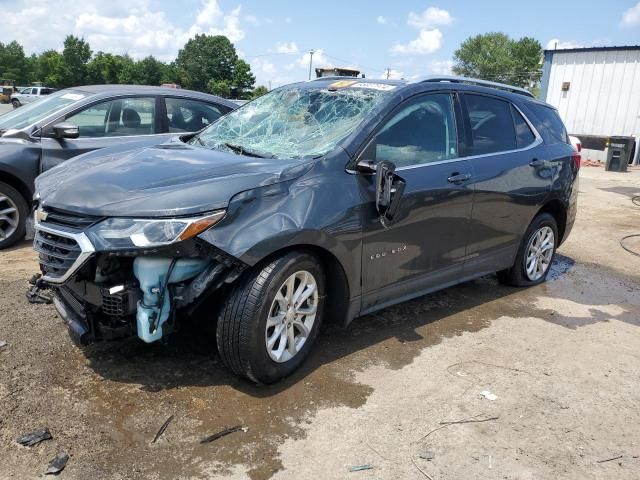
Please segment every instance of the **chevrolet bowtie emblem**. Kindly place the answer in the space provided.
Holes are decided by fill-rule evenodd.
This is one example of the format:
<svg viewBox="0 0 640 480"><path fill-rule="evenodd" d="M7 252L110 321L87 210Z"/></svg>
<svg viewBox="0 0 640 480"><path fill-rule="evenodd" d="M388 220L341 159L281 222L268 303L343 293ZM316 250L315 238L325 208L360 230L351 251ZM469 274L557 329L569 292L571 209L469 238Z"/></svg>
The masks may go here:
<svg viewBox="0 0 640 480"><path fill-rule="evenodd" d="M47 212L40 208L39 207L36 211L36 218L38 222L43 222L47 220L48 214Z"/></svg>

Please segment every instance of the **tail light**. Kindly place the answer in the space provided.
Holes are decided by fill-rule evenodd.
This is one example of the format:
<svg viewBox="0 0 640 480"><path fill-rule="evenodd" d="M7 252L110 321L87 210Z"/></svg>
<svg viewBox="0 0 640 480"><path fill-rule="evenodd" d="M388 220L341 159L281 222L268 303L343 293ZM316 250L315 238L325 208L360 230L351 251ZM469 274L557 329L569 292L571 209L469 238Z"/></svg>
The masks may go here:
<svg viewBox="0 0 640 480"><path fill-rule="evenodd" d="M576 169L580 169L581 165L581 154L577 152L574 152L571 157Z"/></svg>

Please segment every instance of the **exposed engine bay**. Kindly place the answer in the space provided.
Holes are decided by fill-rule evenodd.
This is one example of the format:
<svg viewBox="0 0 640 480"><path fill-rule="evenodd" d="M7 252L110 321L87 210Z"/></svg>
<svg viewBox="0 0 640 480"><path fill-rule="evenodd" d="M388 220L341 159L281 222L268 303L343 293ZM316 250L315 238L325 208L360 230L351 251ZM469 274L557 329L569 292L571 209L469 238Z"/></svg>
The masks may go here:
<svg viewBox="0 0 640 480"><path fill-rule="evenodd" d="M195 238L170 246L145 249L92 252L83 259L82 238L57 224L55 230L46 228L49 222L40 222L34 241L43 275L35 285L36 296L41 289L47 288L51 291L53 304L68 326L74 342L80 345L137 335L142 340L148 343L160 340L176 329L178 317L192 312L222 286L235 280L245 267L242 263L219 250Z"/></svg>

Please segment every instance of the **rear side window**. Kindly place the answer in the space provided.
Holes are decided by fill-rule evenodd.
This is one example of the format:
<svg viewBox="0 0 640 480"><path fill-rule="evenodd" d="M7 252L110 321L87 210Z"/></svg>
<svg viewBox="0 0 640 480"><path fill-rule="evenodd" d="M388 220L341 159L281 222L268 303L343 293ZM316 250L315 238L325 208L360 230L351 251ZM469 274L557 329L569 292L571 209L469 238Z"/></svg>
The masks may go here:
<svg viewBox="0 0 640 480"><path fill-rule="evenodd" d="M530 103L528 106L539 120L540 124L536 126L542 136L544 141L549 144L565 143L569 143L568 135L565 127L556 110L547 106Z"/></svg>
<svg viewBox="0 0 640 480"><path fill-rule="evenodd" d="M512 150L516 150L516 136L510 103L487 96L465 94L467 109L471 126L472 138L471 155L479 155Z"/></svg>
<svg viewBox="0 0 640 480"><path fill-rule="evenodd" d="M535 136L531 129L526 121L517 109L511 105L516 134L516 141L518 149L524 148L532 144L535 140Z"/></svg>
<svg viewBox="0 0 640 480"><path fill-rule="evenodd" d="M165 99L169 132L173 133L184 132L194 132L198 131L212 123L227 112L227 108L191 99L177 98L170 97Z"/></svg>

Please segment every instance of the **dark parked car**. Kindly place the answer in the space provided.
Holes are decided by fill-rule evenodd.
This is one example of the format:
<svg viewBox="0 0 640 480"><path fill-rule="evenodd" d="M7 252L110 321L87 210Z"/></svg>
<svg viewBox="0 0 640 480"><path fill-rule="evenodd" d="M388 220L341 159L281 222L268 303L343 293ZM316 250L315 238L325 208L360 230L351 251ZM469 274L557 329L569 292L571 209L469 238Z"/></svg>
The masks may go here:
<svg viewBox="0 0 640 480"><path fill-rule="evenodd" d="M224 114L237 107L234 103L215 96L192 91L142 86L109 85L105 86L83 86L51 93L39 100L0 117L0 250L24 238L26 218L29 214L35 176L70 158L89 151L115 145L134 142L159 143L176 133L195 132L205 127Z"/></svg>
<svg viewBox="0 0 640 480"><path fill-rule="evenodd" d="M502 282L524 286L544 282L557 247L568 236L575 219L579 163L556 110L517 88L446 76L417 82L323 79L290 85L266 94L217 121L201 133L153 147L127 150L123 147L91 153L66 163L37 178L39 201L35 242L45 283L53 290L55 307L67 324L73 339L81 345L135 334L146 342L161 340L189 314L216 325L218 350L225 364L235 373L266 384L289 374L306 358L323 321L350 322L354 317L495 271Z"/></svg>

